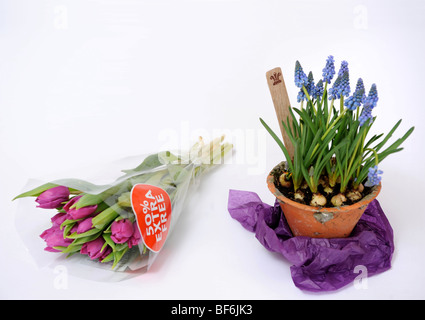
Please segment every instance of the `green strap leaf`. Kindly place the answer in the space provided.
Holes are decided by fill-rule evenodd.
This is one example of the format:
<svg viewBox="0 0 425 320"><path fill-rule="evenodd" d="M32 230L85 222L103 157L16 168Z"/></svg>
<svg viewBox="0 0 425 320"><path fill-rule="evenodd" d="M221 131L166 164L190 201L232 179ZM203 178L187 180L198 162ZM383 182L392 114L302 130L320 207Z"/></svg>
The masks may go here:
<svg viewBox="0 0 425 320"><path fill-rule="evenodd" d="M311 119L311 118L306 111L307 110L300 110L296 108L293 108L295 112L297 112L300 116L301 119L307 124L310 129L311 130L312 130L314 135L316 135L317 131L317 129L315 125L313 123Z"/></svg>
<svg viewBox="0 0 425 320"><path fill-rule="evenodd" d="M112 266L112 269L115 268L115 267L124 255L128 250L128 246L127 248L121 251L118 251L114 252L114 262Z"/></svg>
<svg viewBox="0 0 425 320"><path fill-rule="evenodd" d="M114 252L111 252L109 255L104 258L101 262L104 263L111 261L114 259Z"/></svg>
<svg viewBox="0 0 425 320"><path fill-rule="evenodd" d="M66 237L66 238L73 239L77 239L89 236L96 235L96 234L101 232L103 231L95 228L92 229L87 231L83 233L77 234L76 232L71 234L67 236Z"/></svg>
<svg viewBox="0 0 425 320"><path fill-rule="evenodd" d="M376 145L374 149L377 151L379 151L391 137L400 124L402 120L401 118L393 127L390 131L381 142L377 145Z"/></svg>
<svg viewBox="0 0 425 320"><path fill-rule="evenodd" d="M42 193L45 191L57 186L59 185L51 183L47 183L28 191L23 193L15 197L12 201L18 199L18 198L31 197L37 197Z"/></svg>
<svg viewBox="0 0 425 320"><path fill-rule="evenodd" d="M116 247L115 247L116 245L112 239L111 240L111 235L109 234L105 234L105 233L102 235L106 243L111 247L113 251L116 251Z"/></svg>
<svg viewBox="0 0 425 320"><path fill-rule="evenodd" d="M81 245L87 242L93 241L99 237L101 233L100 232L93 235L88 236L75 239L72 243L73 246L77 245Z"/></svg>
<svg viewBox="0 0 425 320"><path fill-rule="evenodd" d="M292 163L292 159L290 158L289 153L283 143L280 139L268 125L260 118L260 121L265 128L273 138L279 146L284 154L287 161L289 167L292 172L293 172L294 168Z"/></svg>

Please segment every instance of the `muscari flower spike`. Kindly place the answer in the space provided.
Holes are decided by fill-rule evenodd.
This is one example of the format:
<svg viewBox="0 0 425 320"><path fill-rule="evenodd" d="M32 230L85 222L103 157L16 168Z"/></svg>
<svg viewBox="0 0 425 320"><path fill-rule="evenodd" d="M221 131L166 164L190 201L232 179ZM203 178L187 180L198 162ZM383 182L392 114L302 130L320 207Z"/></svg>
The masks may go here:
<svg viewBox="0 0 425 320"><path fill-rule="evenodd" d="M313 95L315 89L314 78L312 72L310 71L308 75L308 82L306 88L309 95Z"/></svg>
<svg viewBox="0 0 425 320"><path fill-rule="evenodd" d="M364 84L362 78L359 78L356 85L356 91L363 90L365 93L365 89Z"/></svg>
<svg viewBox="0 0 425 320"><path fill-rule="evenodd" d="M338 73L339 74L337 75L342 77L347 70L348 73L348 62L344 60L344 61L341 62L341 65Z"/></svg>
<svg viewBox="0 0 425 320"><path fill-rule="evenodd" d="M348 62L344 61L342 61L340 69L338 73L338 76L334 83L333 87L329 89L329 100L334 99L338 99L342 97L342 96L346 96L348 97L350 93L349 74L348 66Z"/></svg>
<svg viewBox="0 0 425 320"><path fill-rule="evenodd" d="M307 78L307 82L304 86L307 92L311 97L313 92L314 93L315 86L314 84L314 80L312 72L310 71L308 76ZM301 87L297 97L297 102L300 102L304 100L308 101L307 97L304 92L303 88Z"/></svg>
<svg viewBox="0 0 425 320"><path fill-rule="evenodd" d="M306 87L308 83L308 79L301 66L301 65L297 59L295 69L295 83L297 87L301 88L304 86Z"/></svg>
<svg viewBox="0 0 425 320"><path fill-rule="evenodd" d="M330 84L332 79L335 74L334 58L331 54L327 59L325 67L322 71L323 73L323 82L328 82L326 83Z"/></svg>
<svg viewBox="0 0 425 320"><path fill-rule="evenodd" d="M323 81L321 80L319 80L314 90L314 93L312 94L314 97L319 98L323 96L324 89L323 85Z"/></svg>
<svg viewBox="0 0 425 320"><path fill-rule="evenodd" d="M361 127L368 119L372 119L373 118L372 113L372 109L377 106L378 97L376 84L372 84L371 88L367 97L365 98L364 102L364 106L361 114L359 118L360 124Z"/></svg>
<svg viewBox="0 0 425 320"><path fill-rule="evenodd" d="M338 99L339 97L338 93L340 85L342 80L340 76L338 76L335 81L332 87L329 89L328 94L328 98L329 100L334 99Z"/></svg>
<svg viewBox="0 0 425 320"><path fill-rule="evenodd" d="M365 184L365 186L370 187L377 185L380 183L382 177L380 175L384 174L382 170L378 170L378 166L376 165L373 167L369 168L368 179Z"/></svg>
<svg viewBox="0 0 425 320"><path fill-rule="evenodd" d="M367 106L371 108L372 109L375 107L379 98L378 97L376 84L372 84L371 88L367 97L364 102L365 107Z"/></svg>
<svg viewBox="0 0 425 320"><path fill-rule="evenodd" d="M344 96L348 97L351 91L349 81L349 76L348 67L344 72L342 76L341 83L338 93L339 93L340 97Z"/></svg>
<svg viewBox="0 0 425 320"><path fill-rule="evenodd" d="M359 125L362 126L365 124L368 119L372 119L373 118L372 113L372 108L368 106L364 105L363 109L362 110L361 114L359 118Z"/></svg>
<svg viewBox="0 0 425 320"><path fill-rule="evenodd" d="M303 90L301 89L298 94L297 97L297 101L298 103L304 100L307 100L305 94Z"/></svg>
<svg viewBox="0 0 425 320"><path fill-rule="evenodd" d="M314 98L315 97L316 87L314 83L314 78L312 72L310 71L308 75L308 78L307 85L304 85L307 92L310 96L310 97ZM305 94L303 89L301 88L298 94L297 98L297 102L301 102L303 100L308 100Z"/></svg>
<svg viewBox="0 0 425 320"><path fill-rule="evenodd" d="M352 96L351 96L346 100L344 104L349 110L353 111L363 103L366 97L364 88L363 81L360 77L357 82L356 89Z"/></svg>

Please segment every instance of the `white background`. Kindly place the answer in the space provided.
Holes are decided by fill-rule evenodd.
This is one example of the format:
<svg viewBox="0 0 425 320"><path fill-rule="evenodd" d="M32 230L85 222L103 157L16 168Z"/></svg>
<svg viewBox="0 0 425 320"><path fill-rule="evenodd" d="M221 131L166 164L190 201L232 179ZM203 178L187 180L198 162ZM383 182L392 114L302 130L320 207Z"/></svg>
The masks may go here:
<svg viewBox="0 0 425 320"><path fill-rule="evenodd" d="M0 271L0 297L22 299L41 298L72 299L76 298L201 299L425 299L424 245L425 213L423 209L424 105L425 43L425 1L252 1L196 0L188 1L136 0L10 1L0 0L0 189L1 212L0 237L1 258ZM321 294L303 292L295 287L290 276L289 263L277 254L268 251L227 212L228 189L254 190L265 202L272 204L274 200L265 183L266 175L282 158L281 152L257 120L261 116L277 131L278 127L264 73L278 65L282 68L292 103L296 103L297 88L293 85L293 72L296 59L319 80L326 57L334 54L337 70L342 59L349 62L352 89L357 78L362 77L368 89L373 82L377 84L380 99L374 114L378 116L374 129L376 133L388 131L398 119L404 118L396 137L413 125L417 128L404 146L404 151L386 159L381 166L383 172L383 189L378 198L394 229L396 247L390 271L369 278L366 290L350 285L336 292ZM29 179L42 180L64 178L63 171L77 178L88 178L87 168L97 168L127 156L152 153L168 147L187 148L200 135L209 139L222 133L236 146L232 161L204 177L199 188L192 194L177 226L149 273L121 282L93 281L73 274L71 265L63 261L64 268L42 267L36 263L19 233L21 221L15 221L20 201L10 202L14 196L23 191ZM49 212L34 208L27 213L50 219ZM33 242L41 244L40 230L35 226ZM57 278L64 273L67 277L65 285L58 285Z"/></svg>

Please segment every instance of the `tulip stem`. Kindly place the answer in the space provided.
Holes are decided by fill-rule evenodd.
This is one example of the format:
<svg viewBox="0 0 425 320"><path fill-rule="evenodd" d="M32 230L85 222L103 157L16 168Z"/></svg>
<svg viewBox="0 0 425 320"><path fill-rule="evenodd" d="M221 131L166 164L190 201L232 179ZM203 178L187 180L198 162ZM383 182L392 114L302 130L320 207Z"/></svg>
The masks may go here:
<svg viewBox="0 0 425 320"><path fill-rule="evenodd" d="M94 227L98 229L103 229L119 215L118 211L121 211L119 204L114 204L114 205L108 208L93 218L92 222Z"/></svg>

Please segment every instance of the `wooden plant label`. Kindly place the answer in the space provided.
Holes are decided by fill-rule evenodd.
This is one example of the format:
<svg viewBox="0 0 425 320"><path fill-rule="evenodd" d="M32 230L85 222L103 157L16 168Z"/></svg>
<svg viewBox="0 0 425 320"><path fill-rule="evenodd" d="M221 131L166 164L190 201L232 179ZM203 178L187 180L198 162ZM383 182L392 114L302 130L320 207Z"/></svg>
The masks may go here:
<svg viewBox="0 0 425 320"><path fill-rule="evenodd" d="M284 144L287 149L289 154L292 159L294 155L294 147L291 141L287 135L282 124L282 119L286 123L288 117L292 118L290 111L290 103L282 73L280 66L271 70L266 73L267 81L272 98L280 128ZM292 121L290 121L291 129L292 127Z"/></svg>

